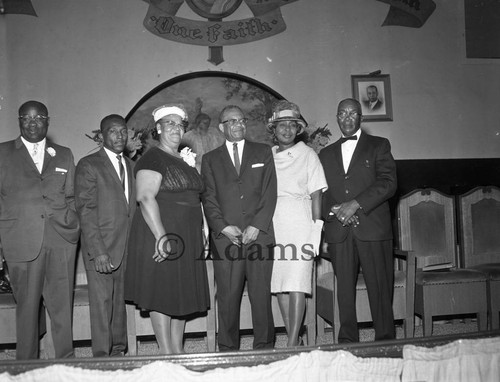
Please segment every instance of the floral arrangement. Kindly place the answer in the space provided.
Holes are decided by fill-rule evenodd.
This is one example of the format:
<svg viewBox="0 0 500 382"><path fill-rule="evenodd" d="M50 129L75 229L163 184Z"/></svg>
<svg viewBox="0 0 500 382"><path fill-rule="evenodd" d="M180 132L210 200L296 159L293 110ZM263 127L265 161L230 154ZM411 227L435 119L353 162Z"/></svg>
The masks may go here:
<svg viewBox="0 0 500 382"><path fill-rule="evenodd" d="M322 127L317 127L310 125L305 129L304 136L303 138L305 143L314 149L317 154L325 147L329 144L330 138L332 134L330 130L327 126L329 125L327 124Z"/></svg>
<svg viewBox="0 0 500 382"><path fill-rule="evenodd" d="M49 146L46 150L48 154L52 157L54 157L56 154L56 152L54 148L50 147Z"/></svg>
<svg viewBox="0 0 500 382"><path fill-rule="evenodd" d="M128 131L128 139L126 149L128 156L132 158L137 151L141 149L143 145L141 139L143 132L137 132L129 128ZM102 135L100 129L91 131L93 135L84 134L87 137L98 144L98 148L102 147L103 143Z"/></svg>
<svg viewBox="0 0 500 382"><path fill-rule="evenodd" d="M189 147L186 147L180 151L180 155L181 157L189 166L194 167L195 167L195 159L197 154L192 151Z"/></svg>

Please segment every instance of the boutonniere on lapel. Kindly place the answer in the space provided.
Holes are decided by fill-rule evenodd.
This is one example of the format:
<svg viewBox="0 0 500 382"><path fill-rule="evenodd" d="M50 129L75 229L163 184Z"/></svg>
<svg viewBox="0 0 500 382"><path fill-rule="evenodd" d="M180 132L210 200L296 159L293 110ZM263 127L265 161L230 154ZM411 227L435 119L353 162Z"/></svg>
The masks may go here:
<svg viewBox="0 0 500 382"><path fill-rule="evenodd" d="M370 168L370 161L369 160L365 160L365 166L366 168Z"/></svg>
<svg viewBox="0 0 500 382"><path fill-rule="evenodd" d="M56 152L54 148L50 147L49 146L46 150L48 154L52 157L55 157L56 156Z"/></svg>
<svg viewBox="0 0 500 382"><path fill-rule="evenodd" d="M193 152L192 151L190 148L186 147L185 148L181 150L180 155L181 157L189 166L194 167L195 167L195 159L197 154Z"/></svg>

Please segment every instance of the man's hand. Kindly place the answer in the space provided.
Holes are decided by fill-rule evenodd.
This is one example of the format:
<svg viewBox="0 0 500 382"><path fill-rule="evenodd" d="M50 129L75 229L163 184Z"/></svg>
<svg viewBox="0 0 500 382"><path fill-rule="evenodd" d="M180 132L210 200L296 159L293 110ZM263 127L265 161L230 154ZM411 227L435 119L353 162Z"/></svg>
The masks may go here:
<svg viewBox="0 0 500 382"><path fill-rule="evenodd" d="M239 227L230 225L231 226L227 226L220 232L224 235L234 244L240 247L242 242L242 237L243 235Z"/></svg>
<svg viewBox="0 0 500 382"><path fill-rule="evenodd" d="M114 271L114 267L112 263L111 264L111 259L109 255L105 254L104 255L100 255L94 258L94 262L95 270L99 273L104 273L106 274L111 273Z"/></svg>
<svg viewBox="0 0 500 382"><path fill-rule="evenodd" d="M360 207L359 203L354 199L347 202L341 203L343 204L333 206L331 210L331 214L335 215L337 219L341 222L343 226L351 225L355 227L359 224L359 218L355 214Z"/></svg>
<svg viewBox="0 0 500 382"><path fill-rule="evenodd" d="M244 245L249 244L253 242L257 239L260 230L252 226L247 226L244 231L243 234L242 241Z"/></svg>

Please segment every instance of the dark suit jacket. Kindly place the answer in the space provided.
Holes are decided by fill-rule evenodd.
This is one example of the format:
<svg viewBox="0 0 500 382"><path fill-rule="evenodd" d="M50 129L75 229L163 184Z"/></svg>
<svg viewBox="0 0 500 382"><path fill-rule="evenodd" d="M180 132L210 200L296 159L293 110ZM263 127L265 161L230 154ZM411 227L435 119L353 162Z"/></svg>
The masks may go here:
<svg viewBox="0 0 500 382"><path fill-rule="evenodd" d="M363 104L366 110L369 111L376 111L381 109L383 104L383 103L379 98L370 110L370 102L368 101L363 101Z"/></svg>
<svg viewBox="0 0 500 382"><path fill-rule="evenodd" d="M250 225L260 230L258 242L274 244L274 232L272 222L277 196L277 182L275 168L271 148L264 144L247 141L244 147L240 172L238 176L225 144L205 154L203 158L201 172L206 188L203 194L203 204L208 223L217 239L222 230L229 225L234 225L243 230Z"/></svg>
<svg viewBox="0 0 500 382"><path fill-rule="evenodd" d="M99 255L109 254L115 269L120 265L126 252L128 235L132 219L136 206L135 182L130 159L124 157L128 176L129 202L127 202L119 177L104 149L102 148L97 152L82 158L77 165L75 179L75 189L76 207L81 220L82 232L82 248L85 266L95 268L90 260Z"/></svg>
<svg viewBox="0 0 500 382"><path fill-rule="evenodd" d="M73 156L70 149L53 143L47 139L43 169L40 175L20 136L16 140L0 143L0 239L6 261L15 262L24 262L33 260L38 256L44 239L44 224L47 220L54 228L69 244L73 245L78 241L80 234L79 220L75 211L73 182L75 169Z"/></svg>
<svg viewBox="0 0 500 382"><path fill-rule="evenodd" d="M386 139L361 133L346 175L343 166L340 140L323 149L319 155L329 187L323 196L322 214L326 221L325 228L325 241L331 243L338 243L344 241L350 228L344 227L336 218L328 217L332 206L354 199L360 204L361 208L357 213L360 224L352 233L359 239L365 241L387 240L392 239L392 229L389 205L387 201L395 192L397 187L396 172L396 165L390 150L390 142Z"/></svg>

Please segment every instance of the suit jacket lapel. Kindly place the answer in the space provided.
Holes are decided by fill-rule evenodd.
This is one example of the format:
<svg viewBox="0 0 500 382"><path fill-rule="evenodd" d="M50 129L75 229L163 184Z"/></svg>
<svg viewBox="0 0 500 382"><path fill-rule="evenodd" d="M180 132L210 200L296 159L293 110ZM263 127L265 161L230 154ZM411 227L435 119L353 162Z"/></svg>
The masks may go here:
<svg viewBox="0 0 500 382"><path fill-rule="evenodd" d="M49 156L48 149L50 147L52 147L52 143L47 139L46 141L44 153L44 158L42 170L42 174L46 171L49 165L53 158L50 154Z"/></svg>
<svg viewBox="0 0 500 382"><path fill-rule="evenodd" d="M39 172L28 150L22 141L20 136L16 139L15 144L15 146L19 155L33 171L36 171L39 175Z"/></svg>
<svg viewBox="0 0 500 382"><path fill-rule="evenodd" d="M351 161L349 165L348 172L352 168L353 164L357 162L358 161L361 154L364 150L364 147L366 143L365 137L363 133L361 133L357 144L352 156Z"/></svg>
<svg viewBox="0 0 500 382"><path fill-rule="evenodd" d="M242 160L240 168L240 177L246 169L249 163L253 152L251 146L248 141L245 141L244 147L243 149Z"/></svg>
<svg viewBox="0 0 500 382"><path fill-rule="evenodd" d="M236 169L233 163L233 159L231 158L232 154L232 151L230 154L226 144L225 142L220 148L221 148L221 153L220 157L223 164L226 168L228 172L232 172L234 175L238 176ZM240 173L241 175L242 166L240 166Z"/></svg>
<svg viewBox="0 0 500 382"><path fill-rule="evenodd" d="M105 151L103 147L98 152L102 160L104 169L110 174L119 189L122 190L123 200L126 204L127 202L125 194L125 193L122 188L122 184L117 172L116 171L109 157ZM129 170L128 172L129 180L129 184L130 184L130 177L131 175ZM129 186L129 194L131 189L130 185Z"/></svg>
<svg viewBox="0 0 500 382"><path fill-rule="evenodd" d="M125 165L127 173L128 179L129 200L130 203L131 200L135 200L135 189L133 181L134 174L132 172L132 167L129 159L124 157ZM129 204L129 211L132 207L131 203L127 204ZM125 197L125 192L124 195Z"/></svg>
<svg viewBox="0 0 500 382"><path fill-rule="evenodd" d="M342 151L340 141L339 141L333 144L338 145L336 146L334 152L334 160L337 161L337 165L345 172L343 164Z"/></svg>

